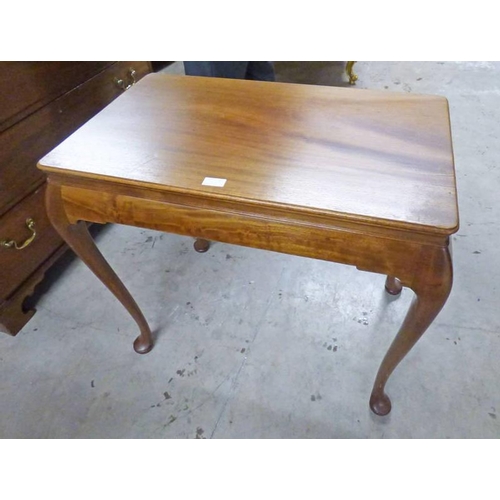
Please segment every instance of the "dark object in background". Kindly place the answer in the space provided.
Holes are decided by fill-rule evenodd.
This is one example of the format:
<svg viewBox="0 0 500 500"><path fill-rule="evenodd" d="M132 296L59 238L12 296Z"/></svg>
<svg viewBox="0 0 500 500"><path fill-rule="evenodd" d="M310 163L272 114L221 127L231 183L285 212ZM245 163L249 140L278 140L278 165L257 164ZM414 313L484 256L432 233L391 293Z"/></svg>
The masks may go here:
<svg viewBox="0 0 500 500"><path fill-rule="evenodd" d="M267 81L276 81L274 67L272 62L264 61L247 62L239 61L184 61L185 75L228 78L254 80Z"/></svg>
<svg viewBox="0 0 500 500"><path fill-rule="evenodd" d="M155 72L161 71L161 70L170 65L173 64L173 60L172 62L151 62L152 67L152 71Z"/></svg>

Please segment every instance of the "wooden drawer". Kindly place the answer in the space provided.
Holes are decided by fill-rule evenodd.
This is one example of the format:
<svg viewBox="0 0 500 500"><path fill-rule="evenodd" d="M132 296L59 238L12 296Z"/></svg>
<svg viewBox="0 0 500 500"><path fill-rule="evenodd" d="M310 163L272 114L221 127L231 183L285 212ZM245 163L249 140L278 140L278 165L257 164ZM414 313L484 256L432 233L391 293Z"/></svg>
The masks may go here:
<svg viewBox="0 0 500 500"><path fill-rule="evenodd" d="M46 154L124 91L114 79L122 79L122 87L131 82L129 72L131 68L135 70L137 81L150 71L150 64L146 62L120 62L112 65L84 84L79 86L0 134L0 216L8 210L43 182L44 177L41 171L36 168L37 161Z"/></svg>
<svg viewBox="0 0 500 500"><path fill-rule="evenodd" d="M26 223L27 219L34 219L34 228L36 235L31 244L19 251L14 248L5 248L3 243L0 247L0 301L6 299L26 279L59 247L64 243L53 228L46 215L44 196L45 190L45 185L24 200L0 219L0 241L6 241L14 240L20 245L33 235Z"/></svg>
<svg viewBox="0 0 500 500"><path fill-rule="evenodd" d="M0 62L0 132L4 130L31 113L79 85L90 79L114 62Z"/></svg>

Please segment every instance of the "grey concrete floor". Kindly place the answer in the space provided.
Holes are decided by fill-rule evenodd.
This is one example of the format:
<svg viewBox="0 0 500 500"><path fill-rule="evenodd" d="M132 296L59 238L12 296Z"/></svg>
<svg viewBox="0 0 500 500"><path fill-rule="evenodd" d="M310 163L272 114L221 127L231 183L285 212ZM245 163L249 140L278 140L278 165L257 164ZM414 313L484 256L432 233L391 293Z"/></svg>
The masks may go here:
<svg viewBox="0 0 500 500"><path fill-rule="evenodd" d="M190 238L116 225L104 227L95 237L99 247L138 301L157 336L155 350L142 357L131 350L137 329L121 306L80 261L67 257L52 271L37 304L38 313L15 338L0 334L0 438L495 438L500 436L500 295L497 284L500 273L499 201L500 63L428 62L406 63L358 62L354 68L359 76L357 87L405 92L439 94L449 98L458 184L461 226L454 239L455 278L453 292L438 318L394 373L386 388L393 402L392 414L383 418L372 415L367 404L376 371L409 306L413 293L405 289L397 300L384 293L384 277L336 264L217 243L205 254L194 253ZM278 80L347 86L342 63L277 63ZM163 72L182 73L182 63L175 63Z"/></svg>

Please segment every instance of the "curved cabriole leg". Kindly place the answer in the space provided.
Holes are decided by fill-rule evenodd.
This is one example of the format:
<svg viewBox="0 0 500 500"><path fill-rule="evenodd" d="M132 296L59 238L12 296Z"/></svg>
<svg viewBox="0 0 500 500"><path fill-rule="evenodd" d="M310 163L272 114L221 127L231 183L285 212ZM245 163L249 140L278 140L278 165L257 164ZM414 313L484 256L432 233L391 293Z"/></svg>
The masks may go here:
<svg viewBox="0 0 500 500"><path fill-rule="evenodd" d="M401 293L402 289L402 285L400 281L396 278L391 276L387 276L386 282L385 284L385 288L388 293L392 295L398 295Z"/></svg>
<svg viewBox="0 0 500 500"><path fill-rule="evenodd" d="M65 213L60 187L49 182L46 193L46 206L48 216L53 226L68 245L106 286L124 306L139 326L141 334L134 342L134 350L140 354L145 354L153 349L153 342L150 329L140 309L124 285L99 251L87 228L86 222L80 221L74 224L70 223Z"/></svg>
<svg viewBox="0 0 500 500"><path fill-rule="evenodd" d="M207 252L210 246L210 242L207 240L198 238L194 243L194 248L197 252L202 253L203 253Z"/></svg>
<svg viewBox="0 0 500 500"><path fill-rule="evenodd" d="M370 407L376 415L387 415L391 410L391 401L384 391L387 380L397 366L407 354L427 329L444 305L450 293L452 284L452 265L449 247L427 247L422 252L420 264L411 287L416 294L405 319L399 331L382 362L377 375L370 399Z"/></svg>

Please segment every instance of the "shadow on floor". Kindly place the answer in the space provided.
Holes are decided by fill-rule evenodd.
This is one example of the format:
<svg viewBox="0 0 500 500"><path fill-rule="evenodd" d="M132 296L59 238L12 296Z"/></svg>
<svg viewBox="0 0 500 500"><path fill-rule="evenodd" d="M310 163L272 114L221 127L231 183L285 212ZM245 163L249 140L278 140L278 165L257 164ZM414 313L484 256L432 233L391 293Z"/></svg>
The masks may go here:
<svg viewBox="0 0 500 500"><path fill-rule="evenodd" d="M36 305L40 299L66 271L76 258L76 256L73 251L69 249L47 270L43 279L35 288L34 293L26 298L23 303L23 311L26 312L33 309L36 309ZM109 225L103 225L95 223L89 227L89 231L96 242L99 240L100 235L105 233Z"/></svg>

